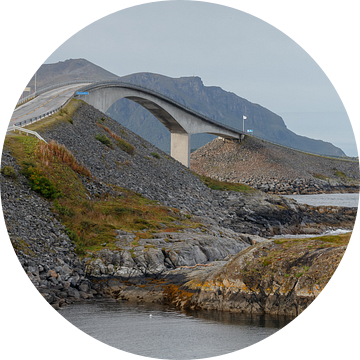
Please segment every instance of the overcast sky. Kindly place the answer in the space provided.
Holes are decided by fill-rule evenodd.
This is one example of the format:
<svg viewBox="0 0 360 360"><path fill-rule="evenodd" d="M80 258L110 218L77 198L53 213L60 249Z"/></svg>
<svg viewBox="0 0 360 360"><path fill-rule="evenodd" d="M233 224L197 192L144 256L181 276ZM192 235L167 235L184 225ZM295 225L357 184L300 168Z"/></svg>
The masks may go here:
<svg viewBox="0 0 360 360"><path fill-rule="evenodd" d="M45 63L52 63L72 58L84 58L120 76L138 72L151 72L176 77L196 75L201 77L206 86L215 85L265 107L282 116L289 129L301 135L332 142L344 150L346 154L353 156L357 154L355 142L350 123L338 94L323 71L305 51L285 34L263 21L244 12L220 5L201 2L177 1L164 1L137 6L114 13L93 23L74 35L49 56Z"/></svg>

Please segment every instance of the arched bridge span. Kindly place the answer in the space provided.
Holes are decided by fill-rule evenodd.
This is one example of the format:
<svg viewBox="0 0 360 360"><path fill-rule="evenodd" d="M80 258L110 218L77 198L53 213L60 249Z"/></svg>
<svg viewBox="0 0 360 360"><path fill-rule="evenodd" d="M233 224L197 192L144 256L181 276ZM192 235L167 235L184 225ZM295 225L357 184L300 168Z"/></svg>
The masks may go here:
<svg viewBox="0 0 360 360"><path fill-rule="evenodd" d="M190 135L198 133L207 133L231 139L241 139L243 135L241 131L224 125L202 115L167 97L152 90L141 87L136 85L119 82L102 82L88 85L80 89L76 97L81 99L104 113L110 108L113 103L122 98L126 98L139 104L152 113L171 133L171 156L189 168L190 162Z"/></svg>

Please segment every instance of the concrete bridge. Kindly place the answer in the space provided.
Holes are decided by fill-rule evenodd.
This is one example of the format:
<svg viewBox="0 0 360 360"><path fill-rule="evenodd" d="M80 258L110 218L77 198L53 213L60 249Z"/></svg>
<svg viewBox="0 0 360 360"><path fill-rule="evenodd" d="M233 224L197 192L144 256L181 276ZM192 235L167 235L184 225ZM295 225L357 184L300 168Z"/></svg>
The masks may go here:
<svg viewBox="0 0 360 360"><path fill-rule="evenodd" d="M186 166L190 167L190 135L198 133L207 133L223 137L223 138L240 140L245 136L241 131L227 126L194 111L170 98L149 89L140 86L119 82L101 82L91 84L78 89L74 96L84 101L99 110L105 113L116 101L122 98L126 98L139 104L152 113L171 133L171 156Z"/></svg>

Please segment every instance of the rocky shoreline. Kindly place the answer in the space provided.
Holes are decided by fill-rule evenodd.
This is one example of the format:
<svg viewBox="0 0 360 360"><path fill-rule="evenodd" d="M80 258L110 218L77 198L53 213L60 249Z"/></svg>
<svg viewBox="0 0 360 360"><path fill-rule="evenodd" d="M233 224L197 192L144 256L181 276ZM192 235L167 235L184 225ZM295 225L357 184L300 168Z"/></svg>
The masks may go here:
<svg viewBox="0 0 360 360"><path fill-rule="evenodd" d="M320 194L343 193L358 193L359 189L358 185L348 185L329 180L325 181L310 179L297 179L292 180L286 179L269 179L271 180L266 182L263 180L254 180L250 179L245 183L251 186L267 193L281 195L301 195Z"/></svg>
<svg viewBox="0 0 360 360"><path fill-rule="evenodd" d="M217 261L208 263L206 267L182 267L164 272L160 276L136 277L125 279L120 277L92 278L92 283L96 290L109 297L122 301L128 301L136 303L147 302L167 304L183 309L200 309L258 314L271 314L297 316L316 298L327 283L336 269L345 251L346 246L333 247L318 239L307 239L297 244L287 241L261 239L258 243L248 247L236 255L230 256L229 260Z"/></svg>
<svg viewBox="0 0 360 360"><path fill-rule="evenodd" d="M142 230L132 232L116 229L116 249L109 249L105 242L103 249L89 252L80 259L76 252L76 243L69 238L69 231L59 220L50 201L44 199L29 188L28 180L21 174L20 167L8 149L4 148L2 156L2 169L8 165L14 169L16 178L0 173L1 191L4 216L10 238L20 262L33 284L50 304L57 309L78 300L106 296L127 300L166 302L182 307L230 310L229 306L222 302L223 291L230 294L226 288L234 288L231 281L218 288L216 274L230 268L234 261L248 252L256 252L262 244L269 249L280 245L266 238L282 234L319 234L330 228L342 228L351 231L355 220L357 208L315 207L298 204L296 201L256 190L246 193L211 190L187 169L164 153L108 117L87 105L81 103L71 122L64 122L44 128L39 132L47 141L54 139L68 148L80 163L84 164L92 173L92 178L79 177L85 187L89 201L96 202L99 197L117 193L116 186L130 189L166 206L178 209L178 215L174 215L173 224L183 226L186 219L192 221L194 225L175 232L158 230L145 238ZM257 299L239 307L233 304L230 309L238 311L280 313L276 308L264 306L269 296L261 284L261 290L239 294L239 299ZM134 147L136 153L130 154L117 147L109 148L96 139L96 135L109 133L98 125L99 119L108 128ZM300 313L317 295L313 292L306 302L294 308L290 305L280 311L293 315ZM213 292L204 292L204 287L194 287L194 282L202 283L206 280ZM189 293L192 301L183 303L183 297ZM289 294L286 301L296 303L298 294L293 299ZM283 301L281 297L276 297L276 303ZM294 274L289 273L293 280L298 280ZM209 304L207 296L215 300ZM303 288L299 284L300 294Z"/></svg>

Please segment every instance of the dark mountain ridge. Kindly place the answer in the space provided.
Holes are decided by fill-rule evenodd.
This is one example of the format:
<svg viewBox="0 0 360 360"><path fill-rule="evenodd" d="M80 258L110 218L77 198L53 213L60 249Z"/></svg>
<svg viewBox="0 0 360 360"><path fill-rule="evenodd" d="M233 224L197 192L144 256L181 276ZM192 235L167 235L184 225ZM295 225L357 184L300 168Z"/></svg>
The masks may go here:
<svg viewBox="0 0 360 360"><path fill-rule="evenodd" d="M84 59L72 59L54 64L45 64L41 66L37 73L38 88L68 81L85 79L93 81L119 80L147 87L163 94L179 102L196 111L225 124L241 130L243 125L242 121L243 115L247 116L244 129L252 129L254 135L283 145L318 154L345 156L344 152L330 143L298 135L287 128L282 118L276 114L258 104L253 103L221 88L216 86L205 86L200 77L195 76L189 77L172 78L162 75L145 72L132 74L121 77L111 73ZM170 133L151 113L137 104L127 99L120 99L108 109L107 114L128 128L163 150L169 152L170 146ZM197 149L216 137L208 134L196 134L191 136L191 149Z"/></svg>

